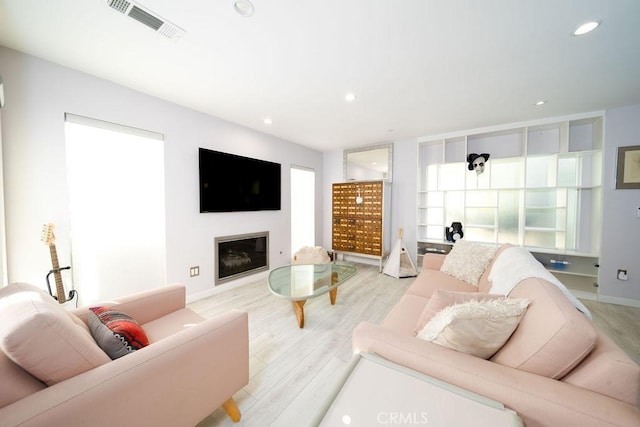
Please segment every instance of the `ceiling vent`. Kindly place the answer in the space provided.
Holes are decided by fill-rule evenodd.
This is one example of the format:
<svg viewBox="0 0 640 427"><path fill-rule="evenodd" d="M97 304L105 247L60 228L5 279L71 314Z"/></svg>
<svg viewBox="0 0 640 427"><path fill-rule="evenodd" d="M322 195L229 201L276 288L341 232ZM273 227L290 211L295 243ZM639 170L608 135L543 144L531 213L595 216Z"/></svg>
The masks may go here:
<svg viewBox="0 0 640 427"><path fill-rule="evenodd" d="M110 8L134 19L150 28L169 39L176 40L184 35L185 30L159 16L145 8L141 5L132 1L122 0L107 0L107 4Z"/></svg>

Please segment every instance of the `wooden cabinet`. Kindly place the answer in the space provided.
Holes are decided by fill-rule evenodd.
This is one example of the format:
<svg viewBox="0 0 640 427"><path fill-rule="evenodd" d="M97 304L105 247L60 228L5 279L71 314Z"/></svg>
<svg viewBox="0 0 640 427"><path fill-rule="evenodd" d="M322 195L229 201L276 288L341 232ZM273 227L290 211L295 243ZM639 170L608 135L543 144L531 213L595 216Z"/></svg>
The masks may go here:
<svg viewBox="0 0 640 427"><path fill-rule="evenodd" d="M344 183L334 183L332 190L332 250L337 253L380 259L380 270L382 267L382 260L388 252L390 247L390 207L389 198L390 188L389 184L383 181L360 181Z"/></svg>

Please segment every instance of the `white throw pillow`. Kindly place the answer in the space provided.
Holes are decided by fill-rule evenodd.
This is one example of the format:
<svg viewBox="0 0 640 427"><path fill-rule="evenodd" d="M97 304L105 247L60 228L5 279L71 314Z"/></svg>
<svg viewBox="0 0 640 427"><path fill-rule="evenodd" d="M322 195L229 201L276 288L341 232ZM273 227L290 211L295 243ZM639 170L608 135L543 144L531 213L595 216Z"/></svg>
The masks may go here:
<svg viewBox="0 0 640 427"><path fill-rule="evenodd" d="M452 249L446 256L440 270L441 271L458 279L477 287L480 278L498 250L498 246L491 246L469 242L464 240L459 240L454 244Z"/></svg>
<svg viewBox="0 0 640 427"><path fill-rule="evenodd" d="M504 345L517 327L530 302L526 299L519 298L515 299L502 299L479 301L475 300L449 306L437 313L424 327L418 334L417 337L452 349L486 359L490 357Z"/></svg>
<svg viewBox="0 0 640 427"><path fill-rule="evenodd" d="M496 299L505 299L504 295L496 295L477 292L462 292L450 291L442 289L436 289L421 314L415 329L416 336L430 320L439 312L445 308L457 304L461 304L473 300L480 301Z"/></svg>

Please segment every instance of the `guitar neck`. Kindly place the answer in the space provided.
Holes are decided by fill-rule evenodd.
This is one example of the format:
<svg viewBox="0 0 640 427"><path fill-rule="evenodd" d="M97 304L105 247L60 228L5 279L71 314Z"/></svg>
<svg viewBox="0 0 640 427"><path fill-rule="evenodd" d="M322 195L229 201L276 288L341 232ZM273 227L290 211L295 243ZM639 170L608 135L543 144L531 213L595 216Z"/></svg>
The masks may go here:
<svg viewBox="0 0 640 427"><path fill-rule="evenodd" d="M62 277L60 271L56 248L54 244L49 245L49 246L54 275L56 286L56 291L58 302L62 304L66 302L66 298L62 281Z"/></svg>

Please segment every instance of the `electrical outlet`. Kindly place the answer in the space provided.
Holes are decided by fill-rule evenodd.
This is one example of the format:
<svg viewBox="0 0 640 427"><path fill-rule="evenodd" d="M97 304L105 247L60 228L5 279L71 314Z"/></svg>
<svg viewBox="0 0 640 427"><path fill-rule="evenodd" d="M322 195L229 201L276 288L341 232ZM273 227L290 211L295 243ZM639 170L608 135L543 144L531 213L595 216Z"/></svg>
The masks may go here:
<svg viewBox="0 0 640 427"><path fill-rule="evenodd" d="M624 270L620 269L617 272L617 276L618 280L624 281L628 281L627 270Z"/></svg>
<svg viewBox="0 0 640 427"><path fill-rule="evenodd" d="M190 268L190 277L194 277L199 275L199 266L194 266Z"/></svg>

